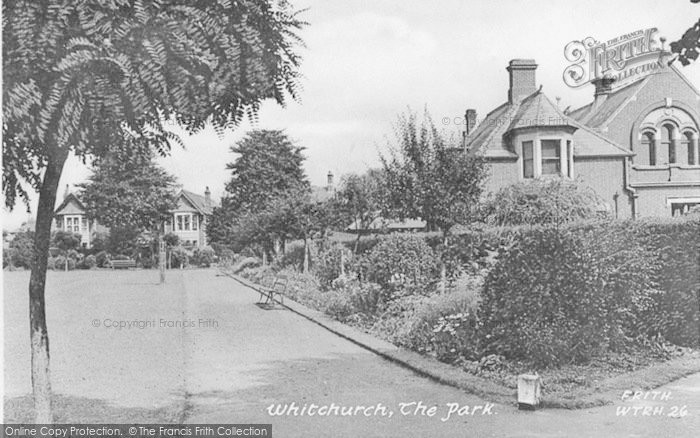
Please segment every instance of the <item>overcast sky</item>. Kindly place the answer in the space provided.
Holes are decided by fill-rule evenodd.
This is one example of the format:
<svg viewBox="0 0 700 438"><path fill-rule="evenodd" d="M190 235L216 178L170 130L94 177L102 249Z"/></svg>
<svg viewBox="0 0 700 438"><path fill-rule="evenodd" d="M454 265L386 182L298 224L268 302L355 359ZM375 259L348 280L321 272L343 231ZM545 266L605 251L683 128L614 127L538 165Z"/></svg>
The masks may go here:
<svg viewBox="0 0 700 438"><path fill-rule="evenodd" d="M257 125L243 124L239 129L219 139L211 129L194 136L183 136L187 150L174 150L170 157L160 160L162 165L176 176L186 189L201 193L207 185L218 200L228 177L224 164L234 159L228 148L250 129L283 129L300 145L306 148L306 171L313 184L322 185L329 170L338 176L348 172L360 172L378 164L378 154L392 137L393 124L398 114L410 108L421 112L425 105L438 126L445 129L445 135L458 137L464 126L442 123L443 118L461 118L467 108L475 108L480 118L506 100L508 83L506 64L512 58L533 58L538 62L537 81L552 100L561 96L561 108L582 106L593 98L592 86L570 90L562 81L562 72L568 64L562 51L568 42L591 36L598 40L607 40L640 29L655 27L671 41L678 39L700 16L700 5L692 5L689 0L572 1L538 0L460 1L456 0L426 1L292 0L297 8L309 8L303 17L311 24L300 33L308 46L300 51L304 58L301 71L304 76L300 101L281 108L272 103L263 105ZM77 159L69 159L58 194L61 199L66 184L75 184L84 180L89 172ZM14 229L28 218L21 203L12 213L5 212L3 228ZM700 64L681 69L696 86L700 86Z"/></svg>

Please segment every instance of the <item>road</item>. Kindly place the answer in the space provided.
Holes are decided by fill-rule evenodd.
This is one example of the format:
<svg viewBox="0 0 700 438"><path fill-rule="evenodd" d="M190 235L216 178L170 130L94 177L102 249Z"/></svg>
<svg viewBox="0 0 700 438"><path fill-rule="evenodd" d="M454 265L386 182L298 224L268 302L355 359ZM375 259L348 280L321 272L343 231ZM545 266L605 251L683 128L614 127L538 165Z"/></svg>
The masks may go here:
<svg viewBox="0 0 700 438"><path fill-rule="evenodd" d="M617 405L579 411L547 410L527 413L504 405L491 405L489 401L434 382L395 365L289 311L263 309L255 305L257 294L213 270L169 271L166 285L157 285L157 271L99 271L51 272L47 283L47 303L53 389L57 395L56 410L58 421L103 422L273 423L274 437L408 436L458 437L587 437L700 436L700 375L682 379L661 389L670 392L670 400L618 403L630 407L648 405L664 408L663 415L642 416L642 410L617 416ZM5 421L27 420L30 391L26 272L5 272L4 287L5 375ZM269 415L269 406L284 408L293 403L299 407L299 414ZM685 406L688 414L680 419L669 416L674 406ZM451 408L467 415L448 414Z"/></svg>

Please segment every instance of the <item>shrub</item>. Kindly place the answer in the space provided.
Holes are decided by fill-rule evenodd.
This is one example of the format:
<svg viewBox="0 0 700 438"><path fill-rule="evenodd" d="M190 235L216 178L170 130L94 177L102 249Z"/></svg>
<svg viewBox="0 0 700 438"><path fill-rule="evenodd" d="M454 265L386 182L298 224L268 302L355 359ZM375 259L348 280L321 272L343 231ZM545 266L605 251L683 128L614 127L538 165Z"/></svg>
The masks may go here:
<svg viewBox="0 0 700 438"><path fill-rule="evenodd" d="M103 268L109 266L109 261L110 259L108 253L105 251L101 251L96 254L95 253L96 263L97 267Z"/></svg>
<svg viewBox="0 0 700 438"><path fill-rule="evenodd" d="M171 250L171 268L183 268L188 266L191 255L191 253L182 246L177 246Z"/></svg>
<svg viewBox="0 0 700 438"><path fill-rule="evenodd" d="M94 268L97 264L96 257L95 255L87 255L78 266L82 269L90 269Z"/></svg>
<svg viewBox="0 0 700 438"><path fill-rule="evenodd" d="M179 246L180 242L179 236L176 234L171 232L164 235L163 239L168 247L175 247Z"/></svg>
<svg viewBox="0 0 700 438"><path fill-rule="evenodd" d="M304 258L304 246L303 242L293 242L285 246L285 251L282 255L275 259L274 266L278 269L283 269L288 267L292 267L298 270L301 270Z"/></svg>
<svg viewBox="0 0 700 438"><path fill-rule="evenodd" d="M348 248L341 244L337 244L326 245L319 250L312 270L321 283L324 288L330 287L332 282L340 277L341 273L341 260L344 264L343 268L346 274L350 271L353 261L353 256L351 252Z"/></svg>
<svg viewBox="0 0 700 438"><path fill-rule="evenodd" d="M54 265L56 270L65 270L66 268L66 262L68 265L68 270L74 270L76 267L76 263L75 259L69 257L67 258L64 256L59 256L55 258L55 260Z"/></svg>
<svg viewBox="0 0 700 438"><path fill-rule="evenodd" d="M7 255L9 256L8 261L11 261L13 267L31 268L33 257L33 253L34 243L33 245L34 233L31 231L17 232L9 245L11 250Z"/></svg>
<svg viewBox="0 0 700 438"><path fill-rule="evenodd" d="M50 270L55 270L56 268L56 258L54 257L49 257L47 261L47 269Z"/></svg>
<svg viewBox="0 0 700 438"><path fill-rule="evenodd" d="M203 267L210 267L214 263L215 259L215 254L214 249L208 246L200 248L196 248L193 252L191 263L196 266Z"/></svg>
<svg viewBox="0 0 700 438"><path fill-rule="evenodd" d="M482 214L486 222L496 226L515 225L562 224L580 220L595 219L601 214L606 214L603 203L593 190L579 181L572 182L565 179L537 179L507 186L489 197L484 203Z"/></svg>
<svg viewBox="0 0 700 438"><path fill-rule="evenodd" d="M244 269L248 269L258 267L261 265L260 259L253 257L247 257L237 262L232 268L233 273L241 273Z"/></svg>
<svg viewBox="0 0 700 438"><path fill-rule="evenodd" d="M584 362L606 347L615 348L625 341L631 327L638 325L639 304L645 302L653 292L650 272L653 264L652 255L626 234L607 226L555 229L538 228L522 232L517 243L502 255L486 279L480 313L486 335L482 342L487 352L530 361L542 366L557 365L567 362Z"/></svg>
<svg viewBox="0 0 700 438"><path fill-rule="evenodd" d="M384 302L387 302L405 294L419 293L424 294L428 293L432 283L436 280L437 265L434 253L423 238L409 234L394 234L385 238L366 255L360 262L364 277L369 281L379 284L385 292Z"/></svg>

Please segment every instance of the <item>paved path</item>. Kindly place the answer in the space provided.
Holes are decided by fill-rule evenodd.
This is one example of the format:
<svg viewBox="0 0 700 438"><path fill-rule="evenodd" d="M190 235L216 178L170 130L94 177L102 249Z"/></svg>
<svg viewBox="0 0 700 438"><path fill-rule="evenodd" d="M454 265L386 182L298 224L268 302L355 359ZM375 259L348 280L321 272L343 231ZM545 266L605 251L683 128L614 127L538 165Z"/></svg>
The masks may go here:
<svg viewBox="0 0 700 438"><path fill-rule="evenodd" d="M700 436L700 374L681 380L662 389L670 392L670 400L620 403L623 407L654 405L665 409L661 416L616 415L616 406L577 411L548 410L522 413L511 407L498 405L488 408L492 415L452 415L444 421L450 405L475 407L487 405L488 401L425 379L380 358L287 310L264 310L254 305L257 294L226 277L218 277L213 269L169 273L166 287L155 284L156 271L50 273L47 300L52 357L52 378L55 392L66 400L62 420L93 421L119 419L125 422L154 421L181 421L191 423L272 423L275 437L369 436L552 437L589 437ZM26 289L27 273L7 273L4 282L5 374L6 408L30 393ZM350 416L268 415L269 405L291 405L305 406L373 407ZM688 415L682 418L669 417L673 406L687 406ZM400 412L400 403L422 403L427 409L406 409L407 416ZM79 416L98 404L103 410L84 419ZM104 327L121 321L133 323L131 328ZM433 416L427 415L431 406L437 406ZM129 415L115 416L120 409ZM381 416L383 406L388 415Z"/></svg>

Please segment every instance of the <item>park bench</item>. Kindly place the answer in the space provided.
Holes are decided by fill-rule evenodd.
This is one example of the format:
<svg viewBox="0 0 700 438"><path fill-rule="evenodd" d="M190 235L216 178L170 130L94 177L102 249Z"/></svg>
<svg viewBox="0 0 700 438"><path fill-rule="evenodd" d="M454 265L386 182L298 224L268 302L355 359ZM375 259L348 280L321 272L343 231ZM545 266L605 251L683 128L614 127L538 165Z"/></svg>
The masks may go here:
<svg viewBox="0 0 700 438"><path fill-rule="evenodd" d="M131 259L127 259L129 260L111 260L111 265L112 269L124 269L135 268L136 266L136 261Z"/></svg>
<svg viewBox="0 0 700 438"><path fill-rule="evenodd" d="M281 275L269 280L265 281L260 285L258 286L257 291L261 294L258 303L274 305L276 302L275 297L276 295L282 305L288 282L288 276ZM263 302L263 298L266 300Z"/></svg>

